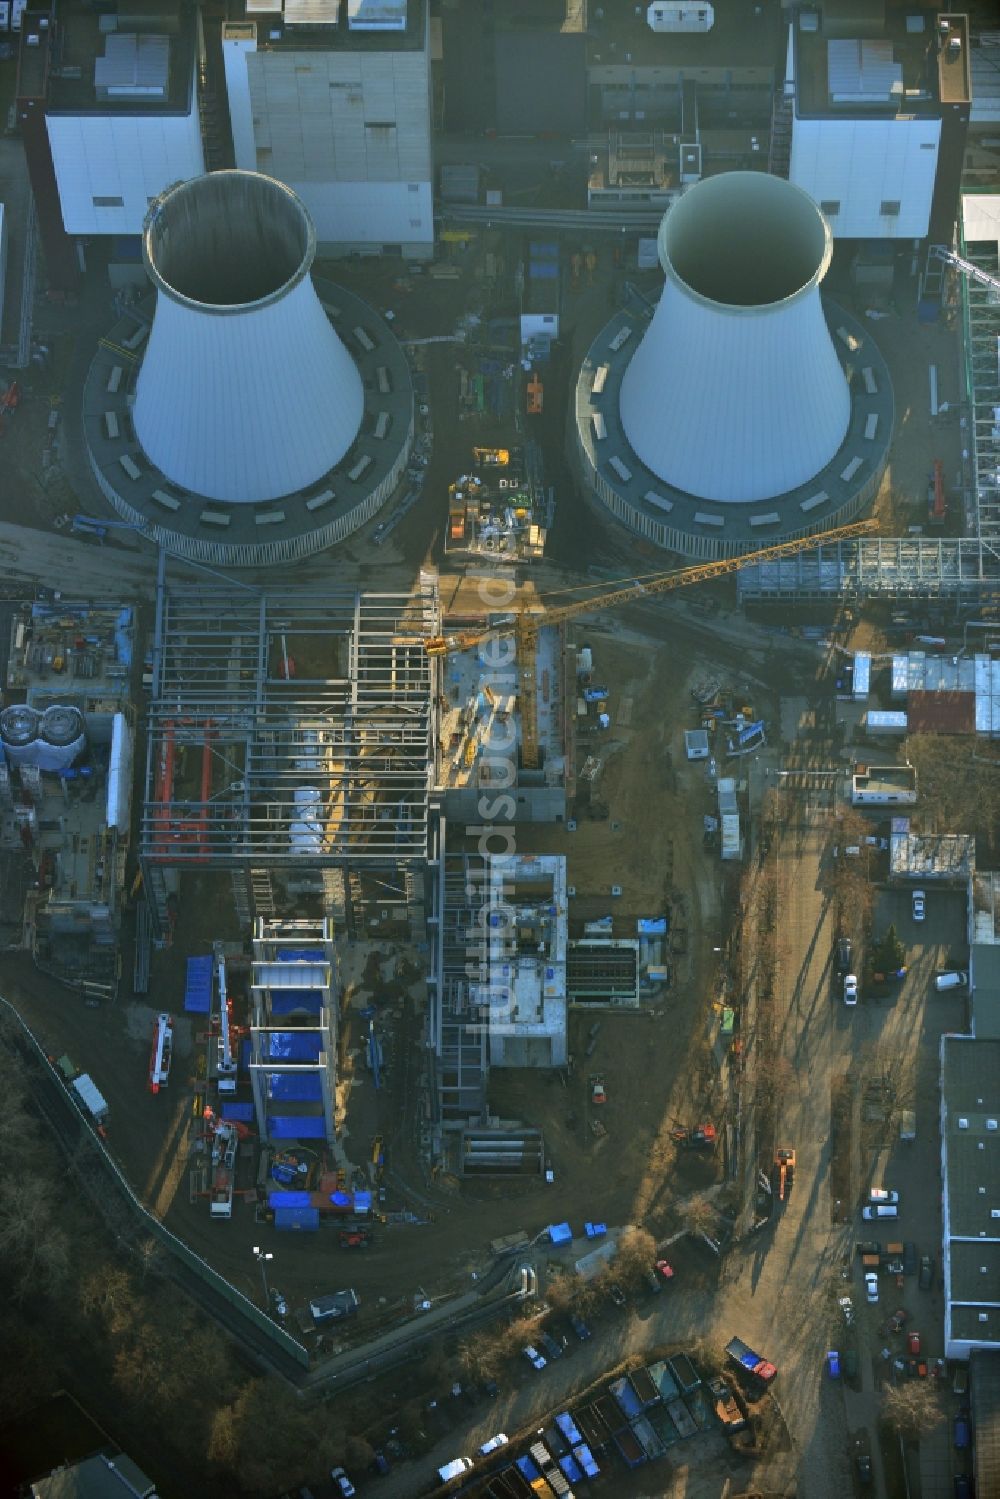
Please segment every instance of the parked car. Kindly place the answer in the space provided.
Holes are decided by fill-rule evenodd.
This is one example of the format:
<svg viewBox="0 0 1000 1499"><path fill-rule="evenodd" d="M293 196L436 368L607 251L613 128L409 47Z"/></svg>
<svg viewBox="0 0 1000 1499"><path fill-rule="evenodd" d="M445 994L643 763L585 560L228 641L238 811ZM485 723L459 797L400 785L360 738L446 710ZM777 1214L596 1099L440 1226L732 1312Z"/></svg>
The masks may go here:
<svg viewBox="0 0 1000 1499"><path fill-rule="evenodd" d="M967 1449L970 1444L970 1424L968 1411L964 1408L954 1420L953 1435L953 1443L956 1449Z"/></svg>
<svg viewBox="0 0 1000 1499"><path fill-rule="evenodd" d="M852 966L853 952L851 939L847 937L838 937L836 941L835 953L836 971L842 974L848 973Z"/></svg>
<svg viewBox="0 0 1000 1499"><path fill-rule="evenodd" d="M609 1286L609 1294L613 1303L619 1307L625 1306L627 1298L624 1291L618 1282L611 1282Z"/></svg>
<svg viewBox="0 0 1000 1499"><path fill-rule="evenodd" d="M856 1253L860 1255L872 1254L877 1255L881 1255L881 1242L877 1240L861 1240L856 1242Z"/></svg>
<svg viewBox="0 0 1000 1499"><path fill-rule="evenodd" d="M971 1479L966 1475L954 1475L954 1499L972 1499Z"/></svg>
<svg viewBox="0 0 1000 1499"><path fill-rule="evenodd" d="M968 987L968 972L953 970L938 974L935 979L935 989L939 992Z"/></svg>
<svg viewBox="0 0 1000 1499"><path fill-rule="evenodd" d="M878 1204L874 1205L866 1205L862 1210L862 1218L867 1221L890 1218L894 1219L898 1217L898 1206L894 1204Z"/></svg>
<svg viewBox="0 0 1000 1499"><path fill-rule="evenodd" d="M918 1331L910 1331L907 1335L907 1347L909 1354L916 1356L920 1354L921 1350L921 1337Z"/></svg>
<svg viewBox="0 0 1000 1499"><path fill-rule="evenodd" d="M922 1290L928 1290L932 1289L934 1274L934 1261L932 1257L928 1255L921 1256L919 1276L919 1288Z"/></svg>
<svg viewBox="0 0 1000 1499"><path fill-rule="evenodd" d="M912 892L912 917L915 922L923 922L925 918L925 891L917 889Z"/></svg>
<svg viewBox="0 0 1000 1499"><path fill-rule="evenodd" d="M868 1195L868 1199L870 1203L877 1204L899 1204L899 1195L897 1191L883 1188L870 1188Z"/></svg>
<svg viewBox="0 0 1000 1499"><path fill-rule="evenodd" d="M873 1305L879 1301L879 1290L878 1275L875 1271L866 1273L865 1278L865 1284L867 1301Z"/></svg>
<svg viewBox="0 0 1000 1499"><path fill-rule="evenodd" d="M827 1369L830 1377L835 1379L840 1377L840 1356L838 1350L829 1350L826 1355L826 1359Z"/></svg>
<svg viewBox="0 0 1000 1499"><path fill-rule="evenodd" d="M661 1259L656 1262L656 1270L663 1279L669 1281L673 1279L675 1275L674 1268L665 1260Z"/></svg>
<svg viewBox="0 0 1000 1499"><path fill-rule="evenodd" d="M486 1442L480 1446L479 1451L480 1455L487 1456L508 1444L508 1439L507 1435L501 1432L493 1436Z"/></svg>
<svg viewBox="0 0 1000 1499"><path fill-rule="evenodd" d="M337 1467L331 1470L330 1479L337 1487L344 1499L352 1499L356 1492L355 1488L347 1476L343 1467Z"/></svg>
<svg viewBox="0 0 1000 1499"><path fill-rule="evenodd" d="M911 1241L905 1241L903 1249L903 1273L908 1276L915 1275L917 1272L918 1264L915 1244Z"/></svg>
<svg viewBox="0 0 1000 1499"><path fill-rule="evenodd" d="M539 1371L545 1368L547 1363L546 1359L534 1346L529 1344L522 1349L523 1356L531 1363L532 1367Z"/></svg>
<svg viewBox="0 0 1000 1499"><path fill-rule="evenodd" d="M561 1357L563 1353L563 1347L549 1332L543 1331L538 1334L538 1343L548 1360L553 1361Z"/></svg>
<svg viewBox="0 0 1000 1499"><path fill-rule="evenodd" d="M858 980L856 975L852 973L848 973L844 978L843 987L843 996L845 1005L852 1007L857 1005L858 1001Z"/></svg>
<svg viewBox="0 0 1000 1499"><path fill-rule="evenodd" d="M459 1457L439 1467L438 1472L439 1478L442 1483L447 1483L463 1474L473 1467L472 1459L468 1457Z"/></svg>
<svg viewBox="0 0 1000 1499"><path fill-rule="evenodd" d="M592 1334L590 1329L586 1322L578 1315L574 1313L570 1315L570 1324L574 1332L579 1340L585 1341L591 1338Z"/></svg>

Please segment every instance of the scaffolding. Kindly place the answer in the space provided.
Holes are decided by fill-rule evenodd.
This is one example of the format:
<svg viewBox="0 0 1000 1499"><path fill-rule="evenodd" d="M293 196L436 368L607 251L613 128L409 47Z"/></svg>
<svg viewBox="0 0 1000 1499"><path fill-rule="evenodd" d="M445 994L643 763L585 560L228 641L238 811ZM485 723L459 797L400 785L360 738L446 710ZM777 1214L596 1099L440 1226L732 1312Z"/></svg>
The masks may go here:
<svg viewBox="0 0 1000 1499"><path fill-rule="evenodd" d="M335 1100L338 1013L333 925L328 919L283 921L258 918L254 928L251 979L251 1029L250 1070L259 1138L265 1143L321 1141L332 1147L335 1142Z"/></svg>
<svg viewBox="0 0 1000 1499"><path fill-rule="evenodd" d="M978 539L1000 544L1000 300L997 295L997 275L1000 262L1000 244L982 241L962 250L967 258L959 263L962 268L969 267L969 273L961 276L961 299L964 351L964 379L970 414L974 526Z"/></svg>
<svg viewBox="0 0 1000 1499"><path fill-rule="evenodd" d="M873 598L922 600L936 598L953 601L957 606L977 606L1000 600L1000 536L994 541L977 538L906 538L866 538L818 547L795 556L747 566L737 576L738 594L741 603L797 599L836 602Z"/></svg>
<svg viewBox="0 0 1000 1499"><path fill-rule="evenodd" d="M274 911L273 889L267 871L291 885L297 876L316 879L333 870L354 869L404 870L425 864L428 854L429 812L435 757L435 668L422 643L439 628L437 578L423 573L414 593L360 593L352 589L295 589L280 594L221 583L213 589L163 580L159 586L140 849L148 892L161 933L169 921L166 871L210 868L232 870L238 907L247 919Z"/></svg>

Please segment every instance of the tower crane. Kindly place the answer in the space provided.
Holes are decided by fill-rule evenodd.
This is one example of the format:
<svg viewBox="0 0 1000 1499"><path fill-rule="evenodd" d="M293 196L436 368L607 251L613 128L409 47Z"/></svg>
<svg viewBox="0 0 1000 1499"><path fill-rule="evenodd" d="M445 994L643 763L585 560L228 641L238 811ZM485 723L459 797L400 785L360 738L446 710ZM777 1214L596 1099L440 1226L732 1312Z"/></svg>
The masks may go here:
<svg viewBox="0 0 1000 1499"><path fill-rule="evenodd" d="M739 555L631 581L625 586L570 603L535 611L523 610L493 626L447 636L425 638L424 647L428 656L443 657L469 649L496 637L514 637L516 665L520 684L521 736L522 762L526 768L538 768L540 757L537 727L536 679L535 663L538 632L542 627L556 625L593 611L600 611L733 573L754 564L796 555L820 545L856 538L877 531L878 522L870 518L804 537L777 543Z"/></svg>

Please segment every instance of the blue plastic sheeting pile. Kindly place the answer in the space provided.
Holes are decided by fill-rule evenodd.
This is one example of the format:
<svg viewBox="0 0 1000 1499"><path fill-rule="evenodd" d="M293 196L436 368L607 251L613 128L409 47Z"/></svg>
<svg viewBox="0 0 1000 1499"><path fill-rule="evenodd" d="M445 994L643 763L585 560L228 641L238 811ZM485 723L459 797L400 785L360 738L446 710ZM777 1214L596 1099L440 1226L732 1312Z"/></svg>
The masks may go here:
<svg viewBox="0 0 1000 1499"><path fill-rule="evenodd" d="M212 957L208 955L199 957L189 957L187 961L186 982L184 1001L185 1012L209 1013L211 1005Z"/></svg>
<svg viewBox="0 0 1000 1499"><path fill-rule="evenodd" d="M271 1032L268 1038L268 1054L273 1060L312 1062L317 1061L321 1048L321 1038L319 1033L310 1031L300 1032Z"/></svg>

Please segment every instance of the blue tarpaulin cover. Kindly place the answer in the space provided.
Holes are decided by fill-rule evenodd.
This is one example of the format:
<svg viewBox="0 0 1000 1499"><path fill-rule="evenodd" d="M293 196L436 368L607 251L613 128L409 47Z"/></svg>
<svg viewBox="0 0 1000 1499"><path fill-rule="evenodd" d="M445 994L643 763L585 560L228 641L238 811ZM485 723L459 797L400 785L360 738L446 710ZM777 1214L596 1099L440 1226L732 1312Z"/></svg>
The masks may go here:
<svg viewBox="0 0 1000 1499"><path fill-rule="evenodd" d="M317 1032L303 1031L299 1032L272 1032L269 1037L268 1054L271 1058L292 1061L317 1061L321 1047L321 1037Z"/></svg>
<svg viewBox="0 0 1000 1499"><path fill-rule="evenodd" d="M288 990L272 989L269 993L269 1005L271 1013L275 1015L285 1015L301 1010L318 1015L322 1007L323 996L321 991L293 989Z"/></svg>
<svg viewBox="0 0 1000 1499"><path fill-rule="evenodd" d="M247 1123L251 1123L253 1119L253 1103L230 1102L222 1105L221 1112L222 1119Z"/></svg>
<svg viewBox="0 0 1000 1499"><path fill-rule="evenodd" d="M335 1205L341 1207L346 1207L351 1205L351 1195L340 1191L336 1191L330 1195L330 1201Z"/></svg>
<svg viewBox="0 0 1000 1499"><path fill-rule="evenodd" d="M271 1208L283 1208L308 1207L313 1206L309 1192L299 1191L274 1190L269 1193L268 1202Z"/></svg>
<svg viewBox="0 0 1000 1499"><path fill-rule="evenodd" d="M239 1061L239 1066L241 1071L245 1072L249 1070L252 1052L252 1042L248 1039L241 1042L240 1046Z"/></svg>
<svg viewBox="0 0 1000 1499"><path fill-rule="evenodd" d="M269 1075L268 1084L268 1096L275 1099L298 1101L311 1101L320 1099L322 1095L320 1079L316 1074L299 1075L286 1073Z"/></svg>
<svg viewBox="0 0 1000 1499"><path fill-rule="evenodd" d="M269 1117L267 1121L267 1133L273 1139L325 1139L325 1123L322 1116Z"/></svg>
<svg viewBox="0 0 1000 1499"><path fill-rule="evenodd" d="M298 950L287 948L282 948L277 951L277 961L288 962L298 961L313 962L322 961L322 955L319 949Z"/></svg>
<svg viewBox="0 0 1000 1499"><path fill-rule="evenodd" d="M559 1224L551 1225L548 1230L550 1241L555 1244L569 1242L572 1238L572 1231L568 1222Z"/></svg>
<svg viewBox="0 0 1000 1499"><path fill-rule="evenodd" d="M211 1003L212 955L198 957L189 957L187 961L186 983L184 1002L185 1012L209 1013Z"/></svg>
<svg viewBox="0 0 1000 1499"><path fill-rule="evenodd" d="M371 1210L372 1200L372 1193L365 1191L363 1192L356 1192L354 1196L354 1208L356 1213L366 1213Z"/></svg>
<svg viewBox="0 0 1000 1499"><path fill-rule="evenodd" d="M667 931L667 917L641 919L637 920L637 933L641 936L648 936L665 935Z"/></svg>

